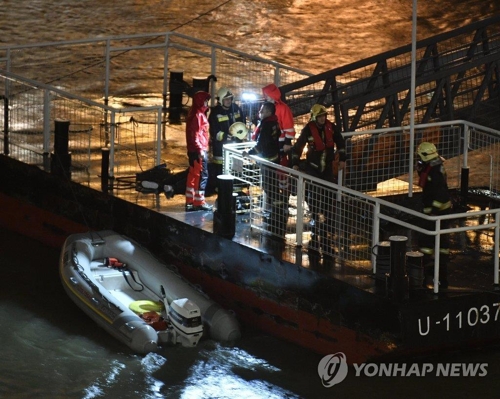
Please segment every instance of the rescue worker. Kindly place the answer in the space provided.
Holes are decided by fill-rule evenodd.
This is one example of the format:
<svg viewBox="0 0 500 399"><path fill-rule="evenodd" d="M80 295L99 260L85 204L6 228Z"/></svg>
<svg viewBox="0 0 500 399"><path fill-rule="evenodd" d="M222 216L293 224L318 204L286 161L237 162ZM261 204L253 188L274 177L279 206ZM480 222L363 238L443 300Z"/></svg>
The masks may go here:
<svg viewBox="0 0 500 399"><path fill-rule="evenodd" d="M296 132L295 131L293 113L287 104L282 101L280 89L274 84L269 84L262 89L263 95L266 101L272 102L275 104L276 114L281 131L280 138L280 164L283 166L289 166L286 153L291 147L292 140L294 140Z"/></svg>
<svg viewBox="0 0 500 399"><path fill-rule="evenodd" d="M334 173L334 164L338 156L338 170L344 169L346 160L345 141L338 127L332 122L327 119L327 108L320 104L315 104L311 109L310 121L302 130L297 140L291 150L291 166L298 171L301 157L305 146L307 146L306 158L304 168L304 172L312 176L331 182L337 182L337 177ZM334 212L334 201L324 188L313 184L306 190L306 199L311 215L312 235L309 249L316 251L322 249L324 253L330 254L329 247L328 234L333 232ZM323 221L319 221L322 213Z"/></svg>
<svg viewBox="0 0 500 399"><path fill-rule="evenodd" d="M236 122L245 122L245 118L241 109L234 101L234 94L226 87L222 87L217 91L218 103L211 109L209 118L211 147L212 155L212 162L214 165L214 178L222 174L223 164L223 145L229 142L242 142L238 138L230 135L229 128Z"/></svg>
<svg viewBox="0 0 500 399"><path fill-rule="evenodd" d="M419 158L417 162L417 170L419 177L418 185L423 188L422 197L423 212L427 215L438 216L450 214L452 205L448 189L446 172L444 166L444 159L438 153L435 145L429 142L422 142L417 149L417 153ZM439 267L440 271L439 276L440 288L448 288L447 270L449 261L449 234L445 234L440 236L440 242ZM424 264L427 264L434 255L434 247L435 237L431 235L419 234L419 241L420 250L424 255ZM431 231L435 230L435 223L432 221L424 221L424 228ZM448 228L449 224L449 220L443 220L441 224L442 229Z"/></svg>
<svg viewBox="0 0 500 399"><path fill-rule="evenodd" d="M211 211L213 207L205 202L205 190L208 179L208 162L209 134L209 124L207 116L208 106L208 102L210 98L210 94L203 91L199 91L193 95L192 105L188 113L186 123L186 139L189 162L188 174L186 184L186 211Z"/></svg>
<svg viewBox="0 0 500 399"><path fill-rule="evenodd" d="M262 92L265 100L274 103L276 111L276 115L280 128L279 146L280 156L279 164L286 167L290 167L289 157L288 153L292 146L292 142L295 138L296 133L295 130L293 114L288 105L282 101L280 89L274 84L270 84L262 88ZM295 180L289 181L288 173L280 172L277 175L277 184L279 185L281 208L280 212L283 218L288 218L288 206L290 194L296 190L295 184ZM287 219L282 223L286 226Z"/></svg>
<svg viewBox="0 0 500 399"><path fill-rule="evenodd" d="M279 139L281 132L276 113L275 103L270 102L264 102L259 111L259 121L255 131L257 132L256 143L254 147L247 152L243 152L243 156L252 155L256 155L271 162L278 164L280 160L279 143ZM270 210L269 216L266 218L269 231L282 237L285 236L287 216L285 205L277 183L277 173L275 169L262 165L261 170L263 189L266 195L266 204Z"/></svg>

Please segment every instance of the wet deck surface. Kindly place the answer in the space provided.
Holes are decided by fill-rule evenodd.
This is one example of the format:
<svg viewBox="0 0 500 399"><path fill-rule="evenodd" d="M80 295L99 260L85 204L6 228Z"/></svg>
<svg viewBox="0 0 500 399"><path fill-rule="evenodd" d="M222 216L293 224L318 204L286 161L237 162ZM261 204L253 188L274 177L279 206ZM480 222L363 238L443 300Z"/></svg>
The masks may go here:
<svg viewBox="0 0 500 399"><path fill-rule="evenodd" d="M306 243L303 248L295 246L293 240L279 241L263 232L251 227L249 213L239 213L236 217L234 241L246 246L255 248L278 259L337 278L376 295L387 295L386 282L376 278L370 266L357 267L341 263L337 261L309 255ZM456 237L452 237L452 254L448 273L449 289L440 291L440 295L459 294L475 291L493 291L493 276L494 272L493 257L491 253L491 237L485 237L480 234L471 237L468 233L460 233ZM137 191L135 185L135 175L125 179L116 179L111 194L128 201L168 215L174 218L209 232L213 232L213 212L184 212L185 199L183 194L178 194L168 200L164 194L147 193ZM162 151L162 159L167 159L167 167L175 173L187 169L184 129L183 125L169 125L168 143ZM89 172L91 186L100 191L100 166ZM432 291L432 279L427 279L427 289L418 290L418 297L428 294L430 299L435 297ZM207 197L208 204L215 204L217 199L216 195ZM384 231L385 236L390 236L392 232ZM292 237L293 231L289 227L288 231ZM416 237L409 237L410 242ZM479 206L484 209L484 204ZM484 241L489 241L486 246ZM398 236L401 232L395 232Z"/></svg>
<svg viewBox="0 0 500 399"><path fill-rule="evenodd" d="M235 234L232 240L246 246L255 248L278 259L340 279L350 284L374 294L384 296L388 295L386 282L375 278L371 268L366 266L358 267L341 263L336 259L324 259L320 256L309 254L305 243L303 248L295 246L292 240L281 241L257 229L252 229L248 212L236 214ZM458 295L478 291L492 291L494 268L492 254L481 247L481 239L474 243L468 242L464 251L464 240L471 240L463 233L452 239L452 252L448 275L449 283L449 288L440 290L439 296L448 295ZM166 214L176 219L209 232L213 232L213 212L184 212L184 195L177 195L167 200L163 194L145 194L133 191L127 193L122 190L118 195L134 202ZM428 287L410 291L410 298L424 298L433 299L437 297L432 290L432 278L427 277L426 282ZM216 202L216 196L207 197L207 203L213 204Z"/></svg>

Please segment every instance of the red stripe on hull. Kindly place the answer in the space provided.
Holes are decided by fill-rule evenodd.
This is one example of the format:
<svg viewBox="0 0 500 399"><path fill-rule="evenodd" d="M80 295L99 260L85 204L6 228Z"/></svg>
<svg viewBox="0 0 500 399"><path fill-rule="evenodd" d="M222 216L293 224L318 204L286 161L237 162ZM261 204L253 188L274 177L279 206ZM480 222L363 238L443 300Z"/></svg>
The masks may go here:
<svg viewBox="0 0 500 399"><path fill-rule="evenodd" d="M397 347L394 343L379 341L343 326L334 324L324 318L317 317L307 312L289 307L267 299L261 298L249 289L241 287L218 278L211 277L191 267L181 265L177 265L181 273L190 281L203 287L208 295L227 309L233 310L242 321L267 333L309 349L322 355L344 352L349 363L360 363L389 354Z"/></svg>
<svg viewBox="0 0 500 399"><path fill-rule="evenodd" d="M65 218L43 210L34 206L15 199L0 192L0 202L2 209L0 216L0 223L3 227L39 241L51 247L60 248L63 244L66 238L71 234L89 231L89 229L83 225L70 221Z"/></svg>

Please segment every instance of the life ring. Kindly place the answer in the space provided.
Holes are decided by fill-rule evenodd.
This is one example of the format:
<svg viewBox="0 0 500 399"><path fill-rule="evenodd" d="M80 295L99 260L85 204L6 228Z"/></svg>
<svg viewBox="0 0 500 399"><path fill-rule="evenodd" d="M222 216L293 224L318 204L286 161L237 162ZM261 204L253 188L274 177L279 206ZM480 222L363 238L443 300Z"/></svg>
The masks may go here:
<svg viewBox="0 0 500 399"><path fill-rule="evenodd" d="M164 304L163 303L158 301L158 302L150 300L138 300L133 302L129 305L129 309L133 311L134 313L138 314L142 314L148 312L155 311L153 312L161 313L164 308Z"/></svg>

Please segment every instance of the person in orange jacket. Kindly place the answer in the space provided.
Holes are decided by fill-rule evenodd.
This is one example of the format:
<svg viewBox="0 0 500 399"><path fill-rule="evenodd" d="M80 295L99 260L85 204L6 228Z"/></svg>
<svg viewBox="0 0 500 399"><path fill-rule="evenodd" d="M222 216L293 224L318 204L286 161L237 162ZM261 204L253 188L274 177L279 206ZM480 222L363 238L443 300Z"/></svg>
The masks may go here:
<svg viewBox="0 0 500 399"><path fill-rule="evenodd" d="M204 91L200 91L194 94L191 107L188 113L186 124L186 136L187 150L189 161L189 167L186 185L186 211L208 211L212 210L212 206L207 204L205 200L205 191L208 180L208 160L209 138L209 122L207 117L208 105L210 94Z"/></svg>
<svg viewBox="0 0 500 399"><path fill-rule="evenodd" d="M281 131L280 140L280 164L283 166L288 166L288 158L286 153L291 147L292 142L295 138L295 133L294 120L292 112L288 105L282 101L280 89L274 84L270 84L262 88L263 95L266 101L270 101L275 104L276 114Z"/></svg>
<svg viewBox="0 0 500 399"><path fill-rule="evenodd" d="M265 100L274 103L275 107L275 114L278 120L281 132L279 139L279 150L280 154L279 165L289 167L290 163L289 157L287 153L292 147L292 142L295 138L295 131L293 113L287 104L281 99L282 95L280 89L274 84L270 84L262 88L262 92ZM281 201L281 212L276 212L281 215L280 225L286 226L288 218L288 202L289 196L294 189L290 186L287 173L279 172L277 176L278 189L280 193Z"/></svg>

